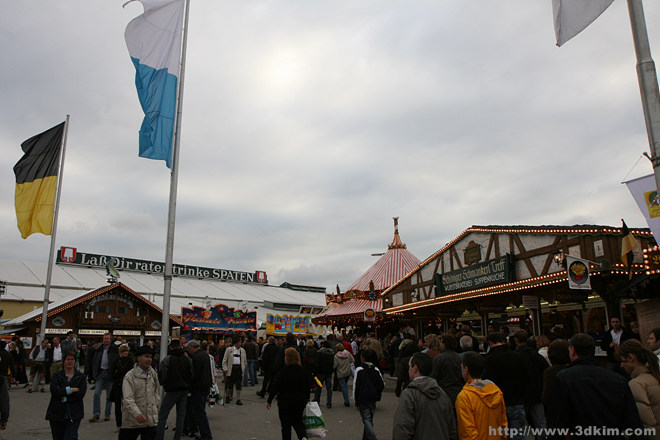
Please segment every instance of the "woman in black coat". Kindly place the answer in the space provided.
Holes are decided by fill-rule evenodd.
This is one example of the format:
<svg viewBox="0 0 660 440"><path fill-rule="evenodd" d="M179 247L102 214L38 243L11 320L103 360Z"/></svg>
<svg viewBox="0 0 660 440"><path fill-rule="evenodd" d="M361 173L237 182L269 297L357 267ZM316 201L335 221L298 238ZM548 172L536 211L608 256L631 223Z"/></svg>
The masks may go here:
<svg viewBox="0 0 660 440"><path fill-rule="evenodd" d="M85 376L75 368L75 353L65 353L63 359L63 369L53 375L50 384L51 398L46 414L46 418L50 423L53 440L78 440L78 430L80 423L84 416L83 398L86 392L86 385Z"/></svg>
<svg viewBox="0 0 660 440"><path fill-rule="evenodd" d="M275 378L268 397L267 409L270 409L272 402L276 396L278 403L278 412L281 424L282 440L291 440L291 428L294 429L299 440L307 437L303 419L303 413L310 396L311 380L311 375L301 364L300 355L297 349L293 347L289 347L285 351L284 355L285 367L280 370Z"/></svg>
<svg viewBox="0 0 660 440"><path fill-rule="evenodd" d="M134 367L135 363L134 359L130 355L130 350L128 344L123 344L118 348L119 355L111 369L111 375L113 382L110 395L111 395L111 399L115 404L115 415L117 430L118 432L122 425L122 414L121 405L123 396L122 391L123 377Z"/></svg>
<svg viewBox="0 0 660 440"><path fill-rule="evenodd" d="M395 393L396 397L400 397L402 391L407 387L411 380L408 373L408 368L409 362L413 354L420 351L420 350L417 344L418 343L410 342L403 347L400 352L401 354L401 358L399 362L397 381L395 389Z"/></svg>

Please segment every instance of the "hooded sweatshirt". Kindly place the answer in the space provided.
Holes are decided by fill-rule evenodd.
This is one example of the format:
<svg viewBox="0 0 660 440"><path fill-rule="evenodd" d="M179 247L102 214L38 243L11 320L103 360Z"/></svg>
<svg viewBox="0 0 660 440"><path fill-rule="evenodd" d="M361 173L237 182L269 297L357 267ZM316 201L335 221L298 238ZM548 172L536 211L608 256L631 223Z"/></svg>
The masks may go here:
<svg viewBox="0 0 660 440"><path fill-rule="evenodd" d="M428 439L441 440L457 440L456 422L451 407L451 402L446 392L440 388L434 378L426 376L414 378L402 393L394 417L392 440L424 440Z"/></svg>
<svg viewBox="0 0 660 440"><path fill-rule="evenodd" d="M339 379L350 377L352 373L351 372L351 365L354 361L353 356L346 350L336 352L334 360L334 369L336 370L337 376Z"/></svg>
<svg viewBox="0 0 660 440"><path fill-rule="evenodd" d="M477 379L465 384L456 401L456 410L458 422L459 439L481 440L501 438L503 440L507 438L502 428L501 436L495 436L489 435L489 428L507 427L506 410L503 395L499 388L490 380Z"/></svg>

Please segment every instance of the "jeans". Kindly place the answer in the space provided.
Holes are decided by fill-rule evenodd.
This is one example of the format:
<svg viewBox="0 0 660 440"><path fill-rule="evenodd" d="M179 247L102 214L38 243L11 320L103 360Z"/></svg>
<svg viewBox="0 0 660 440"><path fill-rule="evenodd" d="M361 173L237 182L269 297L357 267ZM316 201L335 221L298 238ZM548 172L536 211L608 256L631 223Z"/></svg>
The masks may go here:
<svg viewBox="0 0 660 440"><path fill-rule="evenodd" d="M364 427L362 439L365 440L377 440L373 424L373 418L375 410L375 402L370 402L366 403L362 402L359 407L359 411L361 416Z"/></svg>
<svg viewBox="0 0 660 440"><path fill-rule="evenodd" d="M209 388L204 391L192 390L189 402L191 406L189 409L194 422L199 430L199 433L202 440L212 440L212 435L206 411L206 403L209 392Z"/></svg>
<svg viewBox="0 0 660 440"><path fill-rule="evenodd" d="M249 376L249 381L251 385L257 385L258 383L256 368L256 364L257 360L249 359L247 361L246 369L244 373L243 380L243 386L248 386L248 374Z"/></svg>
<svg viewBox="0 0 660 440"><path fill-rule="evenodd" d="M525 412L529 423L531 427L538 428L546 428L546 420L544 408L543 403L534 403L532 404L525 405ZM537 440L542 440L546 438L546 436L541 434L535 436Z"/></svg>
<svg viewBox="0 0 660 440"><path fill-rule="evenodd" d="M526 424L526 419L524 407L523 405L511 405L506 407L506 414L509 428L515 428L519 434L515 436L510 436L510 440L525 440L524 431Z"/></svg>
<svg viewBox="0 0 660 440"><path fill-rule="evenodd" d="M170 411L176 404L176 430L173 439L176 440L180 440L182 435L186 412L187 397L188 391L186 390L180 391L164 392L161 402L158 415L158 421L156 437L157 440L163 440L164 436L165 428Z"/></svg>
<svg viewBox="0 0 660 440"><path fill-rule="evenodd" d="M318 374L317 377L327 392L327 406L330 407L332 406L332 373L328 374ZM315 396L314 400L319 403L323 389L318 387L315 391Z"/></svg>
<svg viewBox="0 0 660 440"><path fill-rule="evenodd" d="M105 388L106 396L105 417L110 417L111 412L112 402L110 399L110 394L113 383L111 379L109 370L101 370L96 380L96 386L93 398L93 415L99 417L101 412L101 406L100 401L102 392Z"/></svg>
<svg viewBox="0 0 660 440"><path fill-rule="evenodd" d="M72 421L68 420L62 421L52 421L51 419L50 424L53 440L78 440L78 431L80 424L80 420Z"/></svg>
<svg viewBox="0 0 660 440"><path fill-rule="evenodd" d="M347 386L347 382L350 377L349 375L348 377L342 378L338 378L338 381L339 387L343 396L345 405L350 403L348 391Z"/></svg>

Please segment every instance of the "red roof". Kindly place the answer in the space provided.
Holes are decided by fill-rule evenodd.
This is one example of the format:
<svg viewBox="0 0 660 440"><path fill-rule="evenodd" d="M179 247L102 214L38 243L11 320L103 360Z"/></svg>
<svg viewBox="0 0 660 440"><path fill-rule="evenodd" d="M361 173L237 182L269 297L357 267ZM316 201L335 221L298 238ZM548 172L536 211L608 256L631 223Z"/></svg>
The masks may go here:
<svg viewBox="0 0 660 440"><path fill-rule="evenodd" d="M419 266L420 260L407 250L406 245L400 240L398 229L398 218L395 218L395 230L392 243L388 247L388 251L369 269L356 281L347 289L347 292L351 291L370 292L370 282L373 281L375 292L382 292L398 281Z"/></svg>

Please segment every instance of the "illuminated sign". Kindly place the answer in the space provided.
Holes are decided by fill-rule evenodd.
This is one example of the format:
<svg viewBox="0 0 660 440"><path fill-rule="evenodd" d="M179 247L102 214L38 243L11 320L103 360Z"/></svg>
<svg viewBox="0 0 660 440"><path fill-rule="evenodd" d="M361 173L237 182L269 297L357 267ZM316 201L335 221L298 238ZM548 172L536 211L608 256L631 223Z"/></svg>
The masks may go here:
<svg viewBox="0 0 660 440"><path fill-rule="evenodd" d="M227 334L240 333L245 331L256 332L256 311L245 311L227 306L223 304L217 304L209 309L197 306L181 308L181 315L184 326L182 330L186 331Z"/></svg>

